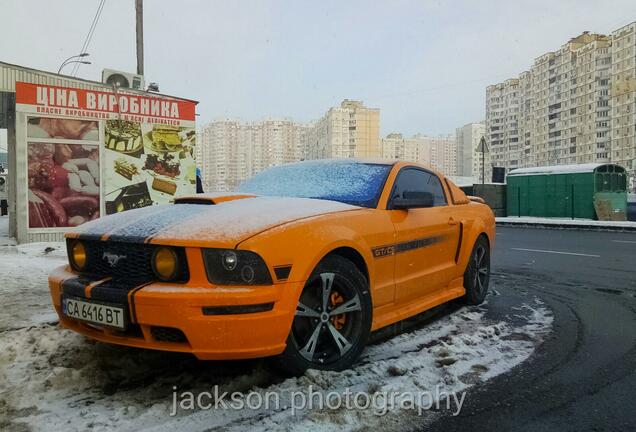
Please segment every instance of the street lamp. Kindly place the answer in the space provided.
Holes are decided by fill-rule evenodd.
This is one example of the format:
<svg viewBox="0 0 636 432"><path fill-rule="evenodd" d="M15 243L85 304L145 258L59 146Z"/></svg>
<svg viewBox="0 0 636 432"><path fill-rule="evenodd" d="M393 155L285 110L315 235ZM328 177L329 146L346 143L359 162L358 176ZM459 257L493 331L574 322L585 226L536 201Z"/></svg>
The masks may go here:
<svg viewBox="0 0 636 432"><path fill-rule="evenodd" d="M85 52L78 55L75 55L68 58L61 64L58 70L59 75L64 66L68 65L66 64L74 63L91 64L90 62L81 60L76 60L70 61L73 59L86 57L90 55L90 54Z"/></svg>

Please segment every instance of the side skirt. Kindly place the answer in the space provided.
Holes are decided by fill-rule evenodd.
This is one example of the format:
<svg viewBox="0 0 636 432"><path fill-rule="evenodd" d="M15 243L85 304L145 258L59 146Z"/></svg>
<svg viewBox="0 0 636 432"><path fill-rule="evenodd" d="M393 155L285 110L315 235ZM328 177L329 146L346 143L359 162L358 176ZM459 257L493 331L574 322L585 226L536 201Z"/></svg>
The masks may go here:
<svg viewBox="0 0 636 432"><path fill-rule="evenodd" d="M429 295L416 299L406 304L393 304L384 305L374 310L373 315L372 332L379 329L410 317L435 307L454 299L461 297L466 293L465 289L463 285L463 276L452 281L449 286L434 292Z"/></svg>

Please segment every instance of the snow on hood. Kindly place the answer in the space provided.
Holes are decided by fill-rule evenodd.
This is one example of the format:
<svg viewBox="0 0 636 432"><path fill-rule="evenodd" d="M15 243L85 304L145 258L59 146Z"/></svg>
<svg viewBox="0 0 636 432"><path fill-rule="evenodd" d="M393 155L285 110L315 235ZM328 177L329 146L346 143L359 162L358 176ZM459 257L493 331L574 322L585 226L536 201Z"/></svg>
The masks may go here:
<svg viewBox="0 0 636 432"><path fill-rule="evenodd" d="M235 244L248 237L273 227L300 219L331 213L355 210L359 207L332 201L303 198L273 197L256 197L227 201L212 205L198 204L181 204L156 206L124 212L82 225L75 231L81 238L98 239L104 236L113 241L165 243L173 244L185 241L190 245Z"/></svg>

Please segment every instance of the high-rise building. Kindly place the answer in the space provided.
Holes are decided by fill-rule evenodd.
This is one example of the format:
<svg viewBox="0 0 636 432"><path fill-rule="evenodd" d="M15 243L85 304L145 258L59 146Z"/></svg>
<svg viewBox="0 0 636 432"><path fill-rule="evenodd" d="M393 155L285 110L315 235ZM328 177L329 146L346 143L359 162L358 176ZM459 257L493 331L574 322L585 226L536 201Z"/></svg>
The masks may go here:
<svg viewBox="0 0 636 432"><path fill-rule="evenodd" d="M456 154L457 163L456 175L466 177L473 177L475 181L481 179L481 154L477 151L481 139L484 135L485 127L484 123L469 123L456 129Z"/></svg>
<svg viewBox="0 0 636 432"><path fill-rule="evenodd" d="M427 137L430 141L431 154L430 157L432 166L446 175L457 175L457 157L456 140L454 135L449 134L447 135L441 135L437 137Z"/></svg>
<svg viewBox="0 0 636 432"><path fill-rule="evenodd" d="M493 165L513 169L520 166L519 143L519 116L520 96L518 79L509 79L502 83L488 87L486 91L486 133L487 146L489 150L490 164L485 167L485 179L491 178Z"/></svg>
<svg viewBox="0 0 636 432"><path fill-rule="evenodd" d="M382 139L382 157L385 159L394 159L417 162L430 163L430 147L426 146L424 141L421 136L417 135L410 138L404 138L402 134L398 133L391 133Z"/></svg>
<svg viewBox="0 0 636 432"><path fill-rule="evenodd" d="M290 162L301 160L308 126L285 119L273 119L260 122L243 122L232 120L225 120L215 121L202 128L199 132L197 151L197 163L201 171L204 190L209 191L225 191L234 189L244 180L268 167Z"/></svg>
<svg viewBox="0 0 636 432"><path fill-rule="evenodd" d="M230 120L214 121L198 131L196 151L197 164L200 169L204 190L208 191L213 190L225 191L235 187L239 178L243 178L247 171L247 148L240 145L242 131L240 122Z"/></svg>
<svg viewBox="0 0 636 432"><path fill-rule="evenodd" d="M596 162L612 162L622 164L633 177L636 166L636 124L635 120L636 102L636 22L614 31L610 36L585 32L570 40L555 51L546 53L536 58L530 69L511 79L486 87L486 138L491 154L490 165L512 169L519 167Z"/></svg>
<svg viewBox="0 0 636 432"><path fill-rule="evenodd" d="M457 167L457 155L455 137L452 135L443 135L438 137L434 137L418 134L408 138L403 137L403 135L398 133L391 133L382 140L382 157L386 159L395 159L422 163L430 166L442 172L447 175L456 175Z"/></svg>
<svg viewBox="0 0 636 432"><path fill-rule="evenodd" d="M618 29L612 33L612 44L611 48L612 62L610 95L611 115L611 160L626 167L632 171L636 170L636 22Z"/></svg>
<svg viewBox="0 0 636 432"><path fill-rule="evenodd" d="M361 101L357 101L345 99L340 106L330 108L324 116L313 124L307 134L305 153L307 159L362 157L378 158L382 156L382 151L380 139L380 110L376 108L367 108Z"/></svg>

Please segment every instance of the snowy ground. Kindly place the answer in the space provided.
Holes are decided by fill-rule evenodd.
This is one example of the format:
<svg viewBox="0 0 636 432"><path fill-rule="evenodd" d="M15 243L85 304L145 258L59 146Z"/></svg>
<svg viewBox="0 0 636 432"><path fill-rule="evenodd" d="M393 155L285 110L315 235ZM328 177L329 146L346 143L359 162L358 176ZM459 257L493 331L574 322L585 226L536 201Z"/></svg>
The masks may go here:
<svg viewBox="0 0 636 432"><path fill-rule="evenodd" d="M508 216L506 217L497 217L495 222L533 225L531 224L551 226L549 225L560 226L586 226L600 228L619 228L636 229L636 222L632 221L602 221L586 219L550 218L523 216Z"/></svg>
<svg viewBox="0 0 636 432"><path fill-rule="evenodd" d="M290 406L296 396L311 391L326 394L392 395L396 392L414 395L427 394L439 400L439 392L455 395L459 400L465 390L507 371L527 359L551 330L552 318L548 309L535 298L510 313L515 317L507 322L486 319L487 304L480 307L460 308L392 338L377 342L368 348L356 368L341 373L310 371L300 378L282 379L271 373L261 361L225 362L200 362L187 355L164 353L94 343L55 324L46 285L46 272L63 261L64 252L60 244L16 246L9 241L0 241L0 284L2 309L0 335L0 430L71 431L95 430L152 431L198 430L358 430L375 426L383 430L405 430L437 415L434 411L426 411L419 417L417 407L423 408L424 399L390 409L382 416L375 410L317 408L292 411ZM212 392L215 385L221 393L228 391L245 396L279 394L281 403L276 409L228 409L191 410L180 408L172 417L174 388L179 396L187 392ZM458 405L453 401L451 409L456 410ZM443 409L447 402L441 397Z"/></svg>
<svg viewBox="0 0 636 432"><path fill-rule="evenodd" d="M2 216L0 221L0 306L2 311L0 315L0 331L28 326L36 323L55 322L57 318L51 307L46 278L49 271L65 262L66 254L63 243L33 243L16 246L14 240L8 237L8 216Z"/></svg>

